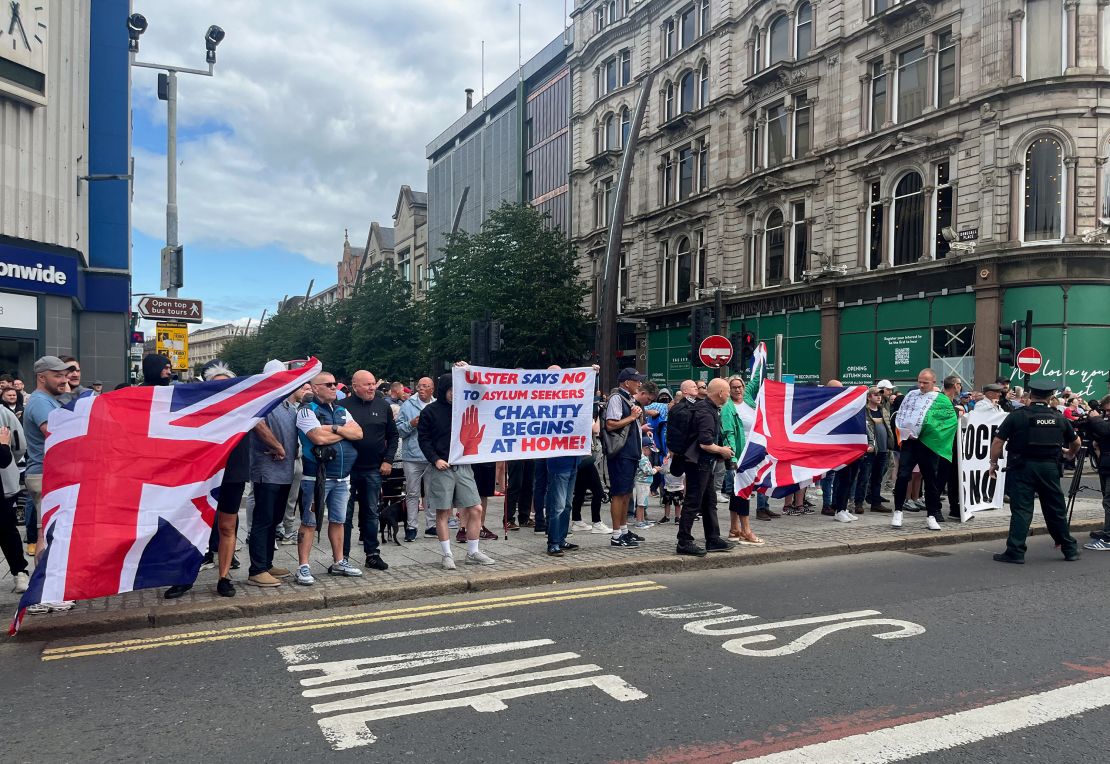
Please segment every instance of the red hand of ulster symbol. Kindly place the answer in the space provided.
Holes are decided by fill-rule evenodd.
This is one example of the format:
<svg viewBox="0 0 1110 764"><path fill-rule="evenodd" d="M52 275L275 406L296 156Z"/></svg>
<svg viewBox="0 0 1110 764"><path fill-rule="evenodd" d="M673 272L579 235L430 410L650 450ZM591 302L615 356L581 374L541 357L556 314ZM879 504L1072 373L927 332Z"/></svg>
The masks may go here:
<svg viewBox="0 0 1110 764"><path fill-rule="evenodd" d="M460 435L460 442L462 443L464 456L477 454L484 435L485 426L478 423L478 411L477 406L471 406L463 413Z"/></svg>

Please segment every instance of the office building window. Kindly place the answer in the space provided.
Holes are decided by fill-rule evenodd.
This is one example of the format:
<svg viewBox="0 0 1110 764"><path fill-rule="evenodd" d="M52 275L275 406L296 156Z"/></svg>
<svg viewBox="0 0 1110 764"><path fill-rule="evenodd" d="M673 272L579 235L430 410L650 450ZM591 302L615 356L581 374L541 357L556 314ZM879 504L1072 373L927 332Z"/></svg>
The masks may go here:
<svg viewBox="0 0 1110 764"><path fill-rule="evenodd" d="M599 183L596 196L595 219L595 227L602 227L609 224L614 198L614 181L611 177L603 180Z"/></svg>
<svg viewBox="0 0 1110 764"><path fill-rule="evenodd" d="M624 299L631 296L629 277L628 258L628 254L626 250L622 249L620 255L619 264L618 289L617 304L619 309L622 306Z"/></svg>
<svg viewBox="0 0 1110 764"><path fill-rule="evenodd" d="M695 241L696 245L695 254L695 262L696 284L697 288L705 288L707 283L707 261L705 241L705 235L703 230L699 230L695 232Z"/></svg>
<svg viewBox="0 0 1110 764"><path fill-rule="evenodd" d="M668 247L668 242L664 240L660 244L659 248L660 252L659 277L659 300L662 305L670 304L673 300L674 291L673 288L673 264L669 256Z"/></svg>
<svg viewBox="0 0 1110 764"><path fill-rule="evenodd" d="M691 5L680 13L679 19L680 29L680 47L684 49L690 46L697 37L695 7Z"/></svg>
<svg viewBox="0 0 1110 764"><path fill-rule="evenodd" d="M898 59L894 122L906 122L921 115L927 103L927 62L923 42L899 54Z"/></svg>
<svg viewBox="0 0 1110 764"><path fill-rule="evenodd" d="M694 176L695 170L693 148L688 146L678 151L678 163L679 167L678 178L678 200L685 199L692 195L694 186Z"/></svg>
<svg viewBox="0 0 1110 764"><path fill-rule="evenodd" d="M793 266L792 281L802 281L804 271L808 269L808 233L805 215L805 202L796 202L791 205L792 213L792 224L791 232L793 243Z"/></svg>
<svg viewBox="0 0 1110 764"><path fill-rule="evenodd" d="M768 32L768 45L769 51L768 66L790 58L790 19L783 13L777 17L771 22Z"/></svg>
<svg viewBox="0 0 1110 764"><path fill-rule="evenodd" d="M621 147L626 146L630 135L630 130L631 126L630 121L630 112L627 107L623 107L620 112L620 123Z"/></svg>
<svg viewBox="0 0 1110 764"><path fill-rule="evenodd" d="M608 59L605 63L605 82L606 92L610 92L616 88L618 84L618 68L616 57Z"/></svg>
<svg viewBox="0 0 1110 764"><path fill-rule="evenodd" d="M667 82L665 87L664 104L664 120L669 121L675 117L675 111L674 96L675 96L673 83Z"/></svg>
<svg viewBox="0 0 1110 764"><path fill-rule="evenodd" d="M1065 167L1063 161L1063 148L1060 142L1053 137L1045 135L1036 138L1026 151L1023 176L1024 197L1023 210L1023 241L1028 242L1055 241L1061 239L1064 228L1064 209Z"/></svg>
<svg viewBox="0 0 1110 764"><path fill-rule="evenodd" d="M704 140L699 143L698 154L698 189L703 191L708 189L708 147Z"/></svg>
<svg viewBox="0 0 1110 764"><path fill-rule="evenodd" d="M626 49L621 51L619 55L620 59L620 82L621 86L628 85L631 81L631 54L630 50Z"/></svg>
<svg viewBox="0 0 1110 764"><path fill-rule="evenodd" d="M937 84L936 102L937 108L942 108L950 104L955 99L956 85L956 44L950 30L945 30L937 36L936 80Z"/></svg>
<svg viewBox="0 0 1110 764"><path fill-rule="evenodd" d="M710 29L710 0L700 0L700 30L701 34L705 34Z"/></svg>
<svg viewBox="0 0 1110 764"><path fill-rule="evenodd" d="M674 19L667 19L663 25L663 38L664 56L669 57L676 52L676 32Z"/></svg>
<svg viewBox="0 0 1110 764"><path fill-rule="evenodd" d="M614 115L610 113L604 118L604 150L611 150L618 147L617 140L617 130L616 119Z"/></svg>
<svg viewBox="0 0 1110 764"><path fill-rule="evenodd" d="M692 292L691 286L693 277L693 264L689 238L683 236L676 242L676 298L679 303L690 301Z"/></svg>
<svg viewBox="0 0 1110 764"><path fill-rule="evenodd" d="M886 116L887 92L887 77L881 61L871 63L871 96L870 100L871 110L871 129L875 131L879 130L885 122Z"/></svg>
<svg viewBox="0 0 1110 764"><path fill-rule="evenodd" d="M681 77L679 82L680 100L680 113L687 113L694 110L695 102L695 77L693 71L687 71Z"/></svg>
<svg viewBox="0 0 1110 764"><path fill-rule="evenodd" d="M898 181L895 190L893 216L893 260L895 266L917 262L922 254L924 227L924 189L921 175L916 172L909 172Z"/></svg>
<svg viewBox="0 0 1110 764"><path fill-rule="evenodd" d="M783 280L785 255L785 231L783 213L776 209L768 216L765 232L766 266L766 285L778 284Z"/></svg>
<svg viewBox="0 0 1110 764"><path fill-rule="evenodd" d="M699 107L703 108L709 104L709 68L708 63L703 63L699 71Z"/></svg>
<svg viewBox="0 0 1110 764"><path fill-rule="evenodd" d="M808 2L804 2L798 8L796 12L795 47L795 59L801 59L808 55L813 48L813 12L812 5Z"/></svg>
<svg viewBox="0 0 1110 764"><path fill-rule="evenodd" d="M942 232L945 227L953 226L953 189L951 185L949 173L950 166L948 161L936 164L936 178L935 191L936 197L935 206L934 257L938 259L945 258L950 250L950 244L944 237Z"/></svg>
<svg viewBox="0 0 1110 764"><path fill-rule="evenodd" d="M772 167L782 163L788 155L788 115L782 103L766 108L767 136L767 166Z"/></svg>
<svg viewBox="0 0 1110 764"><path fill-rule="evenodd" d="M810 152L812 145L812 124L811 119L812 109L806 94L794 96L794 109L793 113L794 127L793 133L794 139L793 154L794 158L803 158Z"/></svg>
<svg viewBox="0 0 1110 764"><path fill-rule="evenodd" d="M1025 75L1027 80L1058 76L1063 73L1065 65L1065 43L1066 23L1064 5L1060 0L1026 0L1024 25L1025 39L1022 47L1026 54L1026 70Z"/></svg>
<svg viewBox="0 0 1110 764"><path fill-rule="evenodd" d="M664 204L670 204L674 199L674 162L671 154L668 153L665 157L661 171L662 199Z"/></svg>
<svg viewBox="0 0 1110 764"><path fill-rule="evenodd" d="M752 72L753 74L759 71L763 68L761 36L758 29L756 29L753 38L753 42L752 46L753 50Z"/></svg>
<svg viewBox="0 0 1110 764"><path fill-rule="evenodd" d="M868 205L868 224L867 222L869 265L870 269L877 269L882 263L882 244L884 232L884 208L882 203L881 188L878 182L870 183Z"/></svg>

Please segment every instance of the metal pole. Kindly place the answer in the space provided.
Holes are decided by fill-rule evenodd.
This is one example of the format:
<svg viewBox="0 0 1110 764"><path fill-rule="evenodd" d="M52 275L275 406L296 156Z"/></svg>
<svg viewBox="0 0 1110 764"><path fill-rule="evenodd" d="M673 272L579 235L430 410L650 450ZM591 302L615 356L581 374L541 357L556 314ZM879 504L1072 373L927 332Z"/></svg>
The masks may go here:
<svg viewBox="0 0 1110 764"><path fill-rule="evenodd" d="M176 160L177 146L177 72L170 68L167 79L167 172L166 241L168 249L179 245L178 229L177 182ZM174 298L178 297L178 287L172 283L166 290L167 297ZM183 282L183 273L179 273L176 281ZM183 258L179 261L183 265Z"/></svg>
<svg viewBox="0 0 1110 764"><path fill-rule="evenodd" d="M597 350L602 389L609 389L616 385L617 371L617 290L619 275L621 240L630 179L635 150L654 78L654 70L649 70L642 82L628 139L624 147L620 171L615 191L616 198L609 225L609 232L604 263L601 297L598 313Z"/></svg>
<svg viewBox="0 0 1110 764"><path fill-rule="evenodd" d="M783 346L783 334L775 334L775 381L781 382L783 373L783 360L782 356Z"/></svg>
<svg viewBox="0 0 1110 764"><path fill-rule="evenodd" d="M1024 334L1025 343L1023 347L1033 347L1032 339L1033 317L1033 310L1028 310L1026 314L1026 320ZM1066 324L1065 322L1063 347L1064 349L1064 355L1062 372L1065 378L1062 384L1066 387ZM1025 373L1023 381L1024 386L1027 391L1030 383L1031 375ZM1066 314L1066 305L1067 293L1065 288L1064 296L1065 304L1065 316Z"/></svg>
<svg viewBox="0 0 1110 764"><path fill-rule="evenodd" d="M715 312L716 332L720 335L727 336L726 328L726 323L724 317L722 293L720 287L715 288L715 299L714 308ZM722 365L718 367L718 377L724 378L726 375L726 367ZM738 352L733 347L733 353Z"/></svg>

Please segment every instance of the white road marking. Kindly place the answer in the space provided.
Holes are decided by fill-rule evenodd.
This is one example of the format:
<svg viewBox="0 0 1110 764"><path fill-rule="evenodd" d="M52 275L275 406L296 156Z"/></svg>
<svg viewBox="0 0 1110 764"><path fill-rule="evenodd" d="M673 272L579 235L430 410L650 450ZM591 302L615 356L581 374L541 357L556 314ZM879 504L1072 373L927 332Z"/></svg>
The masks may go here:
<svg viewBox="0 0 1110 764"><path fill-rule="evenodd" d="M851 762L855 764L887 764L971 744L1090 711L1110 706L1110 677L1101 677L1072 685L986 706L789 750L742 760L742 764L825 764L829 762Z"/></svg>
<svg viewBox="0 0 1110 764"><path fill-rule="evenodd" d="M500 619L480 622L388 633L384 634L315 642L279 647L278 649L284 660L289 664L296 664L318 659L318 650L322 648L376 641L420 636L507 624L512 623L510 619Z"/></svg>
<svg viewBox="0 0 1110 764"><path fill-rule="evenodd" d="M638 612L642 615L656 618L682 620L737 613L736 609L730 606L711 602L700 602L687 604L644 609Z"/></svg>
<svg viewBox="0 0 1110 764"><path fill-rule="evenodd" d="M722 648L732 653L752 657L778 657L799 652L814 644L827 635L843 630L868 626L894 626L898 630L870 635L879 639L898 639L919 635L925 632L925 628L918 624L906 621L891 619L863 619L823 625L810 631L794 640L776 648L761 650L748 649L747 645L769 642L779 638L774 634L750 634L727 641L722 644ZM777 624L768 624L773 627Z"/></svg>
<svg viewBox="0 0 1110 764"><path fill-rule="evenodd" d="M880 611L872 610L858 611L803 618L737 627L721 629L711 629L707 627L723 623L758 618L758 616L744 614L699 620L685 624L683 628L690 633L708 636L716 636L735 635L778 628L782 628L837 621L881 615Z"/></svg>

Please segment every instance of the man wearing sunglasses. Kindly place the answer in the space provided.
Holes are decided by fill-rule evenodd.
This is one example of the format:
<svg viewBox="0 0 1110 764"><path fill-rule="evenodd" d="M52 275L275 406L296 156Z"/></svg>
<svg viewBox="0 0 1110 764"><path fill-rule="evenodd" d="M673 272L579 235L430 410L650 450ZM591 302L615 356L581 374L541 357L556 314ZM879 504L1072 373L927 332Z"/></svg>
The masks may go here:
<svg viewBox="0 0 1110 764"><path fill-rule="evenodd" d="M312 381L313 402L302 405L296 423L300 432L303 467L301 490L302 516L298 539L299 566L295 578L297 584L310 585L316 582L309 565L313 534L321 513L326 511L328 520L328 536L333 556L333 564L327 569L330 575L361 577L362 571L347 560L343 553L347 507L350 490L350 474L358 455L352 442L362 439L363 430L342 406L336 405L337 385L333 373L321 372ZM317 481L322 477L324 481L323 491L317 491ZM326 461L317 463L318 457ZM312 506L319 499L318 506Z"/></svg>

